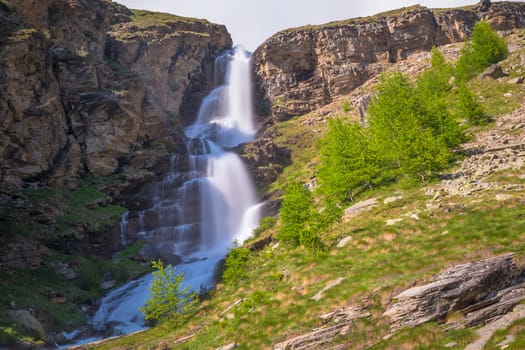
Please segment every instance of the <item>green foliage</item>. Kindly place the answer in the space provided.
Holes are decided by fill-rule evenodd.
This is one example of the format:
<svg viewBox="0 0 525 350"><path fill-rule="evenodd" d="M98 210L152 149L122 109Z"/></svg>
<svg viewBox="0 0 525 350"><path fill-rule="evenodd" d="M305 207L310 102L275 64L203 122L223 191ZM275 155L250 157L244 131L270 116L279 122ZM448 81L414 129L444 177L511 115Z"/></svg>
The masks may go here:
<svg viewBox="0 0 525 350"><path fill-rule="evenodd" d="M481 21L474 26L471 39L465 45L456 66L456 77L461 81L465 81L469 80L491 65L500 61L506 57L509 53L505 40L498 35L490 26L487 22Z"/></svg>
<svg viewBox="0 0 525 350"><path fill-rule="evenodd" d="M231 249L226 258L224 271L222 277L224 284L236 284L247 277L247 271L246 266L250 259L251 254L249 249L242 247L236 247Z"/></svg>
<svg viewBox="0 0 525 350"><path fill-rule="evenodd" d="M458 111L470 124L475 125L486 125L489 121L489 117L488 117L480 103L477 102L476 97L466 86L462 86L458 88L457 97L457 106Z"/></svg>
<svg viewBox="0 0 525 350"><path fill-rule="evenodd" d="M463 130L458 122L458 115L452 113L449 107L450 104L448 96L453 87L450 82L453 75L453 67L445 61L443 56L435 46L432 51L431 62L431 67L423 72L417 79L414 92L415 94L417 113L421 126L425 129L431 130L433 136L446 144L447 147L454 148L466 140Z"/></svg>
<svg viewBox="0 0 525 350"><path fill-rule="evenodd" d="M453 110L450 97L455 91L452 84L453 67L447 63L438 49L434 47L431 58L431 67L420 75L414 84L400 72L383 75L376 89L375 97L371 102L368 113L369 117L367 129L355 123L346 123L341 119L330 120L327 133L319 142L319 154L320 162L317 174L319 190L325 197L325 201L346 202L362 191L377 185L403 178L425 180L437 171L443 169L449 164L452 157L451 149L455 148L466 140L464 129L459 122L460 116L464 115L470 119L471 114L479 114L475 101L462 98L469 90L462 91L459 100L462 104ZM463 112L466 107L471 108L468 115Z"/></svg>
<svg viewBox="0 0 525 350"><path fill-rule="evenodd" d="M425 85L420 90L412 85L405 76L400 73L383 76L378 86L376 99L372 101L369 110L369 121L371 137L371 147L376 152L379 162L384 168L383 172L398 177L402 175L423 180L434 172L443 168L447 165L450 158L449 146L444 135L450 134L450 130L459 128L454 120L445 111L440 110L446 106L438 102L441 92L432 90ZM433 97L432 104L427 103L427 99Z"/></svg>
<svg viewBox="0 0 525 350"><path fill-rule="evenodd" d="M144 314L146 320L157 321L169 321L170 325L177 327L179 326L195 313L199 300L197 294L181 286L184 276L183 274L176 274L175 268L170 265L164 267L162 260L152 261L152 267L157 269L153 274L153 281L150 287L150 299L140 309Z"/></svg>
<svg viewBox="0 0 525 350"><path fill-rule="evenodd" d="M254 229L253 234L254 238L259 236L264 232L270 229L275 226L277 220L274 217L268 216L261 219L258 227Z"/></svg>
<svg viewBox="0 0 525 350"><path fill-rule="evenodd" d="M321 162L318 169L317 177L320 191L327 196L338 201L345 201L353 198L353 196L358 189L366 185L370 186L378 171L374 153L370 149L370 144L369 136L365 129L359 125L354 123L347 123L342 119L338 118L329 120L329 126L327 134L319 141L320 151L320 158Z"/></svg>
<svg viewBox="0 0 525 350"><path fill-rule="evenodd" d="M349 101L344 101L343 105L342 106L342 110L346 113L348 113L350 111L351 107Z"/></svg>
<svg viewBox="0 0 525 350"><path fill-rule="evenodd" d="M310 215L312 204L312 195L300 182L292 182L286 189L282 205L280 209L280 217L282 225L277 235L277 238L294 246L300 245L304 241L311 242L312 238L311 233L308 232L308 222Z"/></svg>

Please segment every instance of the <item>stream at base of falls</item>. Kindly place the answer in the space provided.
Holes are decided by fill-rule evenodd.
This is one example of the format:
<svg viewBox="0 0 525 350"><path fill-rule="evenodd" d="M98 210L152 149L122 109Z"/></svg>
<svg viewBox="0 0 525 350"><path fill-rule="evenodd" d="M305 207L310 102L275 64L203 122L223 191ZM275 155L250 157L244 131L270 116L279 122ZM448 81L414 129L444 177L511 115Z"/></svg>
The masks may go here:
<svg viewBox="0 0 525 350"><path fill-rule="evenodd" d="M208 290L214 287L217 267L235 241L240 243L249 237L259 221L262 204L258 203L251 179L237 154L224 150L252 140L255 132L252 109L250 55L239 47L225 53L215 61L216 80L226 82L217 87L203 100L195 123L184 130L188 139L186 154L171 156L169 167L170 171L162 180L152 186L152 207L139 213L138 231L134 233L149 248L176 262L176 273L184 273L184 285L196 291ZM59 347L64 348L110 337L134 332L147 328L142 314L139 309L147 301L153 276L149 274L130 282L108 293L100 302L100 306L85 328L64 335L70 344ZM127 242L129 212L122 216L121 229L121 240L124 246Z"/></svg>

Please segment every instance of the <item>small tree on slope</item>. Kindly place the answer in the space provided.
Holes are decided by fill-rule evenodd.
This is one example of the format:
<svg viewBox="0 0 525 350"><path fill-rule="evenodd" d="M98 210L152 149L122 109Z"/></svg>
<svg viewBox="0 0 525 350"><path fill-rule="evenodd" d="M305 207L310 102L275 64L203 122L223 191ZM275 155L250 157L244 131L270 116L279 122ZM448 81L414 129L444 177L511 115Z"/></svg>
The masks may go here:
<svg viewBox="0 0 525 350"><path fill-rule="evenodd" d="M146 320L157 322L162 321L170 321L177 328L192 315L196 310L198 302L198 297L196 293L192 292L187 288L182 288L181 285L185 274L176 274L175 268L170 265L164 267L162 260L152 261L152 266L157 269L153 274L153 281L150 287L150 298L145 305L140 308L144 315Z"/></svg>

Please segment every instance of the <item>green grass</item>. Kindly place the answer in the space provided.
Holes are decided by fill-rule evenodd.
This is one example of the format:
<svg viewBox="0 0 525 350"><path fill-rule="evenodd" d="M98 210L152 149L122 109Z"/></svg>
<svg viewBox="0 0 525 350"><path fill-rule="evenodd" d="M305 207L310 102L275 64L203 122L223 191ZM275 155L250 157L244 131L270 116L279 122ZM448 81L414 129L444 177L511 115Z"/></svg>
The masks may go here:
<svg viewBox="0 0 525 350"><path fill-rule="evenodd" d="M497 331L487 344L484 349L487 350L498 350L503 349L497 345L506 340L508 336L512 336L514 338L505 349L510 350L517 350L525 348L525 319L515 321L509 328Z"/></svg>
<svg viewBox="0 0 525 350"><path fill-rule="evenodd" d="M278 179L270 188L270 192L282 190L286 187L287 183L296 180L306 183L314 176L317 152L317 142L325 132L327 127L325 123L317 125L315 130L305 124L305 120L311 115L296 117L284 122L272 126L266 133L272 135L273 141L280 147L291 150L292 164L285 168L283 173Z"/></svg>
<svg viewBox="0 0 525 350"><path fill-rule="evenodd" d="M474 79L468 84L474 93L478 95L478 99L489 116L500 116L512 112L520 106L525 97L525 90L520 84L510 84L505 81L484 79ZM511 96L505 96L505 94L511 94Z"/></svg>
<svg viewBox="0 0 525 350"><path fill-rule="evenodd" d="M144 28L158 25L164 23L177 23L175 22L190 23L206 22L208 21L198 19L179 16L167 13L147 11L143 10L137 10L133 9L132 11L133 15L131 17L133 24L140 28Z"/></svg>

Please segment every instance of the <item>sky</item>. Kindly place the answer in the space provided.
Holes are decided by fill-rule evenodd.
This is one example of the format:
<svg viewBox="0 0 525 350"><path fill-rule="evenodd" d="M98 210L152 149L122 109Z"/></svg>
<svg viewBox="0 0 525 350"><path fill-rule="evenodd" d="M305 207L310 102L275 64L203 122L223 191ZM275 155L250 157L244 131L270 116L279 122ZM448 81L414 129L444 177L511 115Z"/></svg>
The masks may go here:
<svg viewBox="0 0 525 350"><path fill-rule="evenodd" d="M429 8L445 8L476 4L478 0L366 0L362 1L340 0L117 0L115 1L133 9L141 9L171 13L181 16L206 19L212 22L226 25L235 45L241 45L246 49L252 51L273 34L284 29L311 24L321 24L339 20L372 15L381 12L413 5L418 3Z"/></svg>

